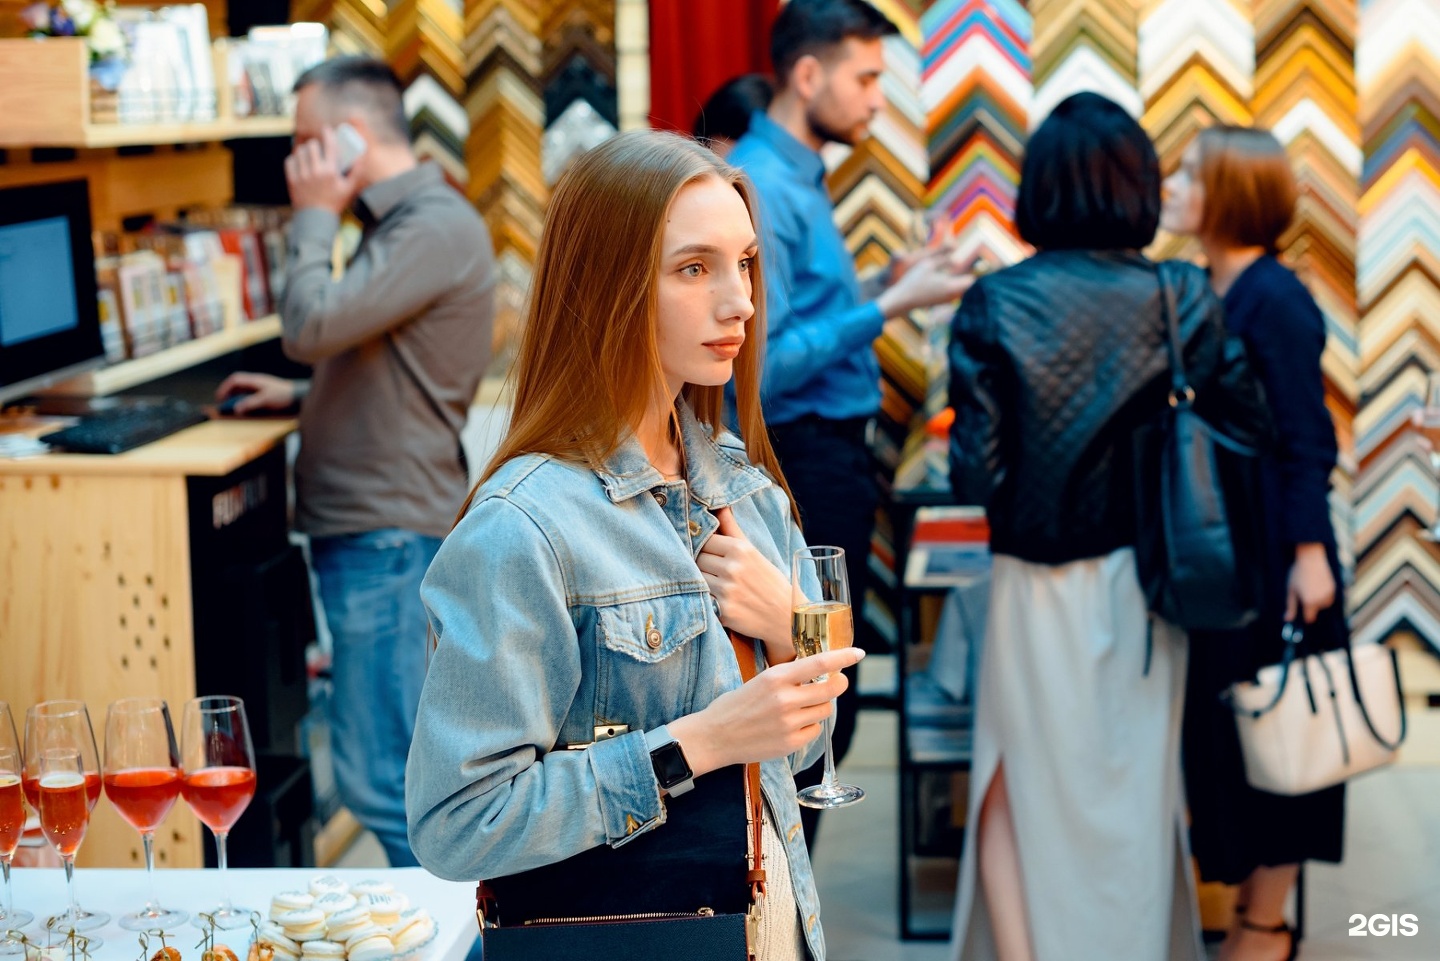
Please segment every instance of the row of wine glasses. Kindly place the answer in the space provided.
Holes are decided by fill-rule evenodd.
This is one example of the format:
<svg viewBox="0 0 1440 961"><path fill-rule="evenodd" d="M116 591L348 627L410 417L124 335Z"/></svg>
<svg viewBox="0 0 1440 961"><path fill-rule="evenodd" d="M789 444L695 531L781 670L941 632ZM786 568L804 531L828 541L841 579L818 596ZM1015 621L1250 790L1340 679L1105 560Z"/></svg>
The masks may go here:
<svg viewBox="0 0 1440 961"><path fill-rule="evenodd" d="M4 899L0 906L0 932L22 929L33 921L33 914L13 908L9 871L25 818L22 796L37 812L44 835L63 860L69 895L68 910L46 921L51 945L67 938L71 931L91 931L109 922L109 915L84 910L75 898L74 862L102 789L121 816L141 834L152 894L145 907L118 920L128 930L170 929L187 919L187 913L163 907L155 895L153 842L155 832L180 796L215 835L222 891L225 887L226 837L253 797L256 786L254 754L242 700L228 695L195 698L185 704L178 750L168 705L160 698L127 698L112 703L107 712L103 769L86 705L78 701L49 701L33 706L26 714L23 752L8 705L0 701L0 864L4 871ZM213 916L219 927L235 927L248 922L249 910L233 908L227 893ZM22 954L23 945L7 936L0 940L0 955ZM98 939L87 935L89 949L101 946Z"/></svg>

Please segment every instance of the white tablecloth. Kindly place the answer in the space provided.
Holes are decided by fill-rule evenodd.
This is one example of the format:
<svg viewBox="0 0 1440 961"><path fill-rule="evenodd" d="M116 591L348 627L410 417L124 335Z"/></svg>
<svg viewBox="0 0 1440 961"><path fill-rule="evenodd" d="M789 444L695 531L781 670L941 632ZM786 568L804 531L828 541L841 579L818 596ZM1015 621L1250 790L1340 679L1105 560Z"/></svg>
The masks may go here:
<svg viewBox="0 0 1440 961"><path fill-rule="evenodd" d="M228 883L235 904L267 914L271 897L279 891L307 889L310 879L328 873L352 884L369 878L388 881L416 907L426 907L438 924L438 935L423 952L421 961L464 961L478 934L475 916L474 884L444 881L419 868L390 869L230 869ZM149 890L143 869L90 869L80 868L75 877L77 896L82 906L111 914L112 921L94 933L105 940L92 961L137 961L141 949L136 934L120 928L114 919L143 907ZM23 931L38 942L43 936L43 919L64 910L68 902L62 869L16 868L12 873L14 904L33 913L37 920ZM217 870L157 869L155 875L162 906L194 913L215 907L221 892ZM200 952L191 947L200 941L200 930L187 921L172 944L180 950L184 961L199 961ZM216 939L231 946L244 961L251 931L247 927Z"/></svg>

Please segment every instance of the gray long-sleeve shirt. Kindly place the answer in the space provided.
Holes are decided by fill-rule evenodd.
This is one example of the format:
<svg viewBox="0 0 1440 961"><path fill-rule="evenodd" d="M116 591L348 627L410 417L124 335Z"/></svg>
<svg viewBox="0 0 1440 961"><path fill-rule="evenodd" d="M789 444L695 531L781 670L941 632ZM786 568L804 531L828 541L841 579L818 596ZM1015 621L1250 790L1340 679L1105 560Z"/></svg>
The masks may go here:
<svg viewBox="0 0 1440 961"><path fill-rule="evenodd" d="M300 417L301 449L296 466L297 527L314 536L329 536L395 527L441 537L449 531L468 487L459 437L490 355L494 307L495 260L487 227L473 207L446 184L438 166L429 162L365 189L357 205L368 227L358 250L339 281L331 277L331 253L340 218L326 210L307 208L296 211L290 228L287 284L281 302L284 352L292 359L315 367Z"/></svg>

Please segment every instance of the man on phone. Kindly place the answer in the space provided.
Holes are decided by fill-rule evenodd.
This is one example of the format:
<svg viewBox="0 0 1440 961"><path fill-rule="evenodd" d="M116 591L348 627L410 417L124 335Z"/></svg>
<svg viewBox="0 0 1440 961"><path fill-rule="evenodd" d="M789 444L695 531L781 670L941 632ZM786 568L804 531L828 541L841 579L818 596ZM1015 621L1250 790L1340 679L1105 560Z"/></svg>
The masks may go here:
<svg viewBox="0 0 1440 961"><path fill-rule="evenodd" d="M394 867L417 864L408 843L404 809L404 771L426 663L426 620L419 598L420 581L467 493L468 471L459 437L490 356L495 264L489 231L473 207L446 183L438 165L416 162L397 77L384 62L349 55L325 61L298 79L294 149L284 164L292 205L286 287L280 302L285 354L314 368L310 381L292 381L255 373L235 373L220 386L219 396L245 394L233 407L237 415L300 405L301 449L295 466L297 527L309 535L312 564L334 648L330 719L335 771L341 799L363 825L375 832ZM358 250L338 279L332 275L332 254L342 214L349 208L365 226Z"/></svg>
<svg viewBox="0 0 1440 961"><path fill-rule="evenodd" d="M771 31L771 56L777 88L768 110L754 113L747 133L735 145L727 160L747 172L759 195L765 235L762 247L766 277L768 334L763 385L765 415L777 456L801 511L807 543L843 547L856 616L864 603L869 546L878 494L866 433L880 405L879 364L871 347L886 321L914 309L956 301L974 279L954 272L944 249L898 259L873 293L861 288L852 258L834 221L820 150L828 142L855 145L886 102L879 82L884 68L882 38L899 33L894 24L865 0L793 0L782 7ZM846 753L855 725L859 689L854 680L837 707L834 742L836 762ZM819 812L802 810L806 839L813 845ZM802 788L820 781L819 764L795 778Z"/></svg>

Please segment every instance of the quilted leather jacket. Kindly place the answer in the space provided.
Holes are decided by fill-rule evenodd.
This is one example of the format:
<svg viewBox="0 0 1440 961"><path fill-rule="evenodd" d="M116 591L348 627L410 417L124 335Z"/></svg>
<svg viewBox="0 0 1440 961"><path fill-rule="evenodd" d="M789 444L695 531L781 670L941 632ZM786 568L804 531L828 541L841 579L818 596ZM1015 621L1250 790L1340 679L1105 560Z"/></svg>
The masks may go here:
<svg viewBox="0 0 1440 961"><path fill-rule="evenodd" d="M960 503L987 507L994 551L1038 563L1057 564L1103 555L1135 543L1131 435L1169 402L1170 370L1156 264L1135 252L1047 251L978 281L966 294L952 322L950 400L956 415L951 435L952 485ZM1270 415L1240 341L1227 335L1222 306L1199 267L1174 271L1177 309L1186 366L1196 397L1195 408L1210 424L1242 442L1263 445L1270 439Z"/></svg>

